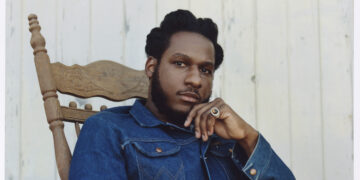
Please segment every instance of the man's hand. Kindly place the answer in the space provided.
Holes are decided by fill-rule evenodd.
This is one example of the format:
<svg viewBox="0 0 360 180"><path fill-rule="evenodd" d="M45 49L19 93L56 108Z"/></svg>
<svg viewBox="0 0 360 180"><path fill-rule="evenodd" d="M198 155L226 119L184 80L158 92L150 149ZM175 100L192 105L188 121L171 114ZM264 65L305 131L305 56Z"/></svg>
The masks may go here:
<svg viewBox="0 0 360 180"><path fill-rule="evenodd" d="M213 101L208 103L198 104L193 107L188 116L184 124L185 127L188 127L194 120L195 130L195 136L198 138L202 138L203 141L207 141L209 136L215 133L219 136L225 139L229 139L236 140L244 149L248 156L250 156L256 145L257 140L258 136L258 132L247 123L236 113L220 98L217 98ZM217 118L212 115L210 111L214 106L220 110L220 116Z"/></svg>

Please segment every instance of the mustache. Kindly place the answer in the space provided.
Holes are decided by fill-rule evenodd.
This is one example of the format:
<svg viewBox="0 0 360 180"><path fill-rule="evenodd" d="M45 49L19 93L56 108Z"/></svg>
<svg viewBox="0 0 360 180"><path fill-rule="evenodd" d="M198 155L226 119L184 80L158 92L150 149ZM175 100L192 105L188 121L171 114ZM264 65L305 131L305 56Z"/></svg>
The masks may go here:
<svg viewBox="0 0 360 180"><path fill-rule="evenodd" d="M194 88L187 88L187 89L176 92L178 93L175 94L180 95L186 93L194 93L200 98L198 99L202 99L202 98L199 93L199 90Z"/></svg>

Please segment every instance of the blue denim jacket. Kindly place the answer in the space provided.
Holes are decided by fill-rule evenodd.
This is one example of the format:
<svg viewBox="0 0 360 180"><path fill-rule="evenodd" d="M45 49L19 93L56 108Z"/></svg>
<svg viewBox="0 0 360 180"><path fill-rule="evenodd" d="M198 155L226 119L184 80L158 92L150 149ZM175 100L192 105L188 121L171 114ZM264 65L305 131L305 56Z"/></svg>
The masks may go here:
<svg viewBox="0 0 360 180"><path fill-rule="evenodd" d="M208 142L204 142L199 139L195 138L193 128L185 129L172 124L159 121L138 99L133 106L128 106L112 108L101 112L89 118L83 126L77 142L71 164L69 179L78 180L84 179L88 180L111 179L170 179L174 180L187 179L218 179L222 180L229 179L284 179L288 180L295 179L292 173L276 154L260 133L257 144L251 156L247 158L243 150L238 144L231 140L225 140L215 135L211 136Z"/></svg>

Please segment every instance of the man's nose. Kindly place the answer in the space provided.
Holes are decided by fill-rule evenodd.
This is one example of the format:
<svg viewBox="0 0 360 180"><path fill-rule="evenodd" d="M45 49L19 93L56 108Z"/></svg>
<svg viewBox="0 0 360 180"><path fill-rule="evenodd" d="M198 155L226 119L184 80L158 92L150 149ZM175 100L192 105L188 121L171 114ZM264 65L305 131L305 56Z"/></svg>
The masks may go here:
<svg viewBox="0 0 360 180"><path fill-rule="evenodd" d="M198 88L197 89L201 87L201 76L200 71L196 68L191 68L188 72L186 77L185 79L185 83L186 85L190 85L194 88Z"/></svg>

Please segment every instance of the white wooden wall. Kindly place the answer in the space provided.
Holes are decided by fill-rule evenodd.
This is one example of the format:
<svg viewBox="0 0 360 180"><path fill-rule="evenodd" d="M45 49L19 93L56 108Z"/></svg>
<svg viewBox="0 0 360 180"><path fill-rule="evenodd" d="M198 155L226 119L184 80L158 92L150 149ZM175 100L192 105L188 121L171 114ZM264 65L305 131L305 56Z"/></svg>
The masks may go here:
<svg viewBox="0 0 360 180"><path fill-rule="evenodd" d="M144 53L145 39L151 28L158 26L166 13L180 8L191 10L196 16L212 18L219 26L219 40L225 51L224 63L216 74L214 96L222 97L246 120L260 131L268 140L279 155L293 171L297 179L304 180L339 179L348 180L353 178L352 106L353 0L347 0L167 0L35 0L6 0L6 53L6 175L6 180L29 179L45 180L59 179L55 164L52 136L47 124L33 60L27 16L31 13L37 13L51 61L59 61L69 65L76 63L83 65L96 60L103 59L113 60L136 69L143 69L146 58ZM65 128L71 148L75 146L76 139L73 125L67 124ZM94 109L99 108L100 103L98 97L86 100L74 99L82 106L87 103L95 103ZM60 101L66 104L74 98L60 95ZM120 103L108 103L110 107ZM119 104L132 104L131 101Z"/></svg>

